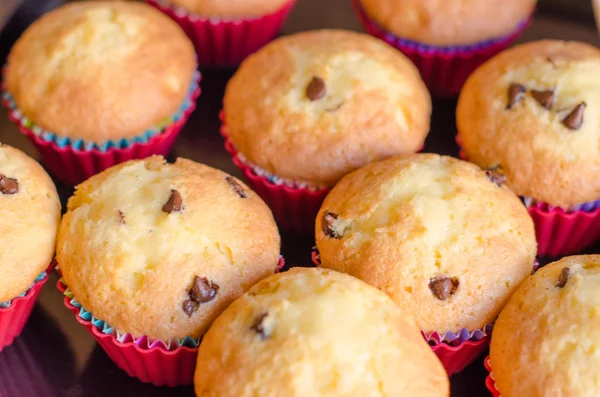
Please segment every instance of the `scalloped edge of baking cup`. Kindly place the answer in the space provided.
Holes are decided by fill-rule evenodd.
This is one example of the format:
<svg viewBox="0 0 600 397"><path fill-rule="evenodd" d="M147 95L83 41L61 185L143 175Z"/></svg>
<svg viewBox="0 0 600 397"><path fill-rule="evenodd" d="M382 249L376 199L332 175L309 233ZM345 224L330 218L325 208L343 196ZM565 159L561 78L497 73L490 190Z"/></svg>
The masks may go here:
<svg viewBox="0 0 600 397"><path fill-rule="evenodd" d="M440 46L430 45L399 37L388 31L369 18L367 14L359 0L353 0L353 7L359 19L369 34L382 40L404 53L415 65L419 70L422 78L434 96L450 96L458 94L462 86L470 74L480 65L491 57L509 46L530 24L535 13L535 8L529 16L517 23L513 31L506 35L492 38L468 45Z"/></svg>
<svg viewBox="0 0 600 397"><path fill-rule="evenodd" d="M286 2L279 8L268 14L254 17L240 18L206 17L189 12L183 8L164 0L145 0L150 4L177 22L190 38L196 47L198 56L198 63L202 66L228 67L238 65L242 60L274 39L280 32L284 22L295 5L296 0L290 0Z"/></svg>
<svg viewBox="0 0 600 397"><path fill-rule="evenodd" d="M39 275L38 275L27 290L21 294L11 299L0 303L0 315L2 312L2 310L10 309L13 303L17 301L21 298L23 298L30 293L36 284L41 282L47 279L48 274L46 270Z"/></svg>
<svg viewBox="0 0 600 397"><path fill-rule="evenodd" d="M72 139L68 137L62 137L58 134L47 130L37 125L23 114L18 107L12 95L8 92L4 77L2 84L2 99L9 111L12 118L23 127L29 130L36 136L47 142L53 143L59 148L70 147L76 151L86 151L97 150L103 153L113 149L126 149L136 144L143 144L147 143L154 137L161 134L171 125L182 119L187 111L193 106L201 78L200 72L195 71L184 101L180 106L176 113L160 122L151 128L139 135L129 139L109 140L102 143L92 142L81 139ZM3 78L8 68L7 64L2 70Z"/></svg>
<svg viewBox="0 0 600 397"><path fill-rule="evenodd" d="M484 360L484 366L488 372L488 376L486 377L485 384L487 388L491 393L493 397L501 397L500 391L498 390L496 386L494 377L493 372L491 367L490 356L488 355Z"/></svg>

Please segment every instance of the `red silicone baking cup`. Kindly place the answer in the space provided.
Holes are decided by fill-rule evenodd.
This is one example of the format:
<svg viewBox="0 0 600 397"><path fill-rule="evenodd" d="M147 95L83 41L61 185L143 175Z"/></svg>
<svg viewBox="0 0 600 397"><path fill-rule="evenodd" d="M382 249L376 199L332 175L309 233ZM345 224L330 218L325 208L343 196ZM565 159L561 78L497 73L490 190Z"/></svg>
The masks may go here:
<svg viewBox="0 0 600 397"><path fill-rule="evenodd" d="M134 340L128 335L124 342L117 340L114 334L106 334L100 331L91 321L83 319L80 315L80 309L73 305L70 298L65 296L63 301L66 307L74 313L78 322L84 326L101 346L113 362L130 376L137 378L144 383L151 383L157 386L168 386L173 387L183 385L189 385L193 383L194 374L198 351L198 347L194 348L183 346L179 346L171 350L167 349L164 343L155 344L151 347L144 347L150 343L149 338L143 337ZM65 292L68 287L59 279L57 286L61 293ZM281 256L276 271L277 273L283 268L285 261Z"/></svg>
<svg viewBox="0 0 600 397"><path fill-rule="evenodd" d="M230 67L239 65L244 58L256 51L272 40L279 34L286 19L295 4L295 0L290 0L281 8L270 14L260 17L248 19L227 20L216 18L208 18L191 14L180 7L168 4L166 0L145 0L157 8L177 22L190 38L195 45L199 64L205 67Z"/></svg>
<svg viewBox="0 0 600 397"><path fill-rule="evenodd" d="M424 339L429 343L432 350L437 356L442 363L449 376L462 371L471 363L483 353L488 346L491 339L491 331L487 331L484 337L478 340L472 339L465 340L461 342L454 342L438 341L430 336L429 338L422 332ZM313 249L312 254L312 258L313 262L316 266L320 266L321 262L317 250Z"/></svg>
<svg viewBox="0 0 600 397"><path fill-rule="evenodd" d="M538 255L544 257L558 257L578 253L594 244L600 240L600 207L591 211L585 211L581 210L568 212L560 208L553 207L551 208L544 204L539 204L526 207L535 224L536 236L538 244ZM461 148L458 156L465 161L469 159ZM456 141L460 145L459 140L457 136Z"/></svg>
<svg viewBox="0 0 600 397"><path fill-rule="evenodd" d="M231 154L234 164L242 171L251 187L266 203L272 211L275 219L281 228L299 234L310 234L314 233L315 218L325 198L329 192L329 188L316 190L299 187L291 187L284 184L274 184L265 177L256 174L253 169L238 158L238 154L233 144L230 140L224 121L223 112L221 112L221 132L225 140L225 148Z"/></svg>
<svg viewBox="0 0 600 397"><path fill-rule="evenodd" d="M24 296L13 299L9 308L0 308L0 352L5 347L11 345L16 337L20 335L35 305L36 300L43 286L47 282L49 272L53 269L54 265L52 263L46 271L46 276L42 279L34 283Z"/></svg>
<svg viewBox="0 0 600 397"><path fill-rule="evenodd" d="M494 397L500 397L500 393L498 389L496 387L495 382L492 376L492 370L490 362L490 358L488 355L484 361L484 365L486 369L487 369L489 373L486 379L485 383L487 388L491 393Z"/></svg>
<svg viewBox="0 0 600 397"><path fill-rule="evenodd" d="M352 0L359 19L366 29L368 33L386 42L401 51L413 62L420 72L422 78L426 84L433 96L442 97L454 96L458 94L470 74L479 66L490 58L506 48L530 25L533 15L518 25L515 31L504 37L464 47L437 47L423 45L398 38L386 31L370 20L358 0Z"/></svg>
<svg viewBox="0 0 600 397"><path fill-rule="evenodd" d="M59 147L55 142L47 141L22 124L10 108L10 103L4 98L3 103L8 110L10 120L17 124L21 132L28 137L37 149L40 155L40 160L52 176L64 183L70 185L77 185L92 176L112 166L129 160L146 158L152 155L161 155L166 156L173 145L179 133L196 106L196 100L200 94L200 88L198 84L190 97L190 106L182 114L181 118L169 125L160 133L152 137L145 143L136 142L126 148L110 148L105 151L101 151L95 148L78 150L70 146Z"/></svg>

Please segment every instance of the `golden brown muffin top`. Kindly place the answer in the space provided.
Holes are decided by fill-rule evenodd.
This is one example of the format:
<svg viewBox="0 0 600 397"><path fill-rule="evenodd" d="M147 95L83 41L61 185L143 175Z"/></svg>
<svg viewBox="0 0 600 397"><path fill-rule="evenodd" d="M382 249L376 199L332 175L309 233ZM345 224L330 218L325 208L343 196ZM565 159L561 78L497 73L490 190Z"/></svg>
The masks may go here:
<svg viewBox="0 0 600 397"><path fill-rule="evenodd" d="M190 12L199 16L212 17L237 18L241 19L264 16L276 11L291 1L289 0L193 0L169 0L169 3L179 6Z"/></svg>
<svg viewBox="0 0 600 397"><path fill-rule="evenodd" d="M515 193L557 206L568 207L600 199L600 180L596 176L600 171L600 119L598 115L600 107L600 85L595 77L600 71L600 49L584 43L547 40L524 44L502 52L475 71L467 81L460 95L457 110L457 127L461 144L468 158L483 168L500 166L509 186Z"/></svg>
<svg viewBox="0 0 600 397"><path fill-rule="evenodd" d="M474 44L483 41L508 35L514 31L519 23L525 20L533 11L536 4L536 0L419 0L359 0L363 8L369 17L383 28L399 37L435 46L446 46Z"/></svg>
<svg viewBox="0 0 600 397"><path fill-rule="evenodd" d="M57 260L65 280L77 300L97 318L104 320L118 331L167 341L187 336L200 337L224 308L254 284L275 271L279 258L280 237L270 210L258 196L238 180L216 169L182 158L173 164L166 164L162 157L154 156L143 160L136 160L112 167L80 184L68 203L68 210L61 223L57 245Z"/></svg>
<svg viewBox="0 0 600 397"><path fill-rule="evenodd" d="M247 59L227 85L224 101L225 119L231 140L240 152L252 163L266 171L279 177L319 185L332 186L345 174L370 162L401 153L411 153L420 149L429 130L431 103L429 94L413 64L399 52L379 40L363 34L339 30L319 30L287 36L274 41Z"/></svg>
<svg viewBox="0 0 600 397"><path fill-rule="evenodd" d="M137 136L175 114L183 103L188 93L196 67L195 52L192 44L178 25L168 17L152 7L143 3L95 1L66 4L46 14L29 26L13 47L8 57L8 70L6 76L7 89L24 115L37 125L60 136L99 143Z"/></svg>

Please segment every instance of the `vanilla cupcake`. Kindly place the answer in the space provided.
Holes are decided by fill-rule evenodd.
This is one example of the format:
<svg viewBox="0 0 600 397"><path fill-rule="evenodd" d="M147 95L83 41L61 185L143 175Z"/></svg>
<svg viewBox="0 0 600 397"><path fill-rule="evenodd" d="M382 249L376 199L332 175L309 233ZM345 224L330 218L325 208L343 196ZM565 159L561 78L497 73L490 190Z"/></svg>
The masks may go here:
<svg viewBox="0 0 600 397"><path fill-rule="evenodd" d="M431 108L430 98L417 70L403 55L367 35L342 30L320 30L283 37L270 44L246 60L227 85L224 101L223 132L228 141L228 148L254 188L274 210L276 218L283 227L297 231L312 229L312 220L327 191L346 174L370 162L396 155L420 150L429 131Z"/></svg>
<svg viewBox="0 0 600 397"><path fill-rule="evenodd" d="M274 272L278 266L280 238L270 211L257 195L236 179L210 167L183 159L169 165L158 155L144 160L132 161L111 168L79 185L68 203L68 210L61 223L57 246L57 261L73 305L80 308L79 316L88 317L93 316L92 325L100 331L111 335L113 344L117 344L122 335L129 335L134 342L143 339L162 341L164 346L175 349L182 345L194 347L215 318L236 298L258 281ZM146 356L142 350L135 359L143 361Z"/></svg>
<svg viewBox="0 0 600 397"><path fill-rule="evenodd" d="M483 168L494 168L505 176L507 185L525 201L536 224L541 254L551 256L576 252L600 239L599 205L600 195L600 183L594 175L600 168L600 152L597 134L599 123L594 116L595 109L600 106L600 97L591 77L600 69L600 49L584 43L557 41L539 41L518 46L500 54L482 66L470 77L461 93L457 109L458 140L466 157Z"/></svg>
<svg viewBox="0 0 600 397"><path fill-rule="evenodd" d="M547 397L551 396L592 397L600 394L600 370L598 357L600 325L596 315L600 310L600 294L598 287L600 280L600 255L566 257L543 268L522 284L509 301L497 320L491 344L490 356L496 390L504 397Z"/></svg>
<svg viewBox="0 0 600 397"><path fill-rule="evenodd" d="M66 4L46 14L29 26L11 49L4 72L3 99L10 112L10 116L37 147L45 164L53 175L67 183L75 184L111 165L134 158L146 157L152 154L166 154L182 126L192 111L199 92L194 47L178 25L149 5L131 2L109 1L91 1Z"/></svg>
<svg viewBox="0 0 600 397"><path fill-rule="evenodd" d="M321 266L348 273L382 290L411 315L429 340L439 345L445 342L461 343L467 340L481 340L510 296L531 272L535 262L536 244L533 223L518 198L491 173L487 173L473 165L450 157L428 154L416 154L372 163L344 177L326 198L316 220L316 241L320 256Z"/></svg>
<svg viewBox="0 0 600 397"><path fill-rule="evenodd" d="M19 150L4 144L0 144L0 213L3 221L2 246L0 253L0 334L0 350L11 343L21 331L35 303L36 298L47 279L46 271L51 265L54 254L55 244L61 209L60 201L54 184L42 167L35 161Z"/></svg>
<svg viewBox="0 0 600 397"><path fill-rule="evenodd" d="M194 384L197 396L243 397L258 396L265 397L288 396L340 397L369 396L441 397L449 396L449 381L440 363L423 340L414 324L385 294L350 276L324 269L295 268L287 272L272 276L260 282L226 309L209 330L200 346Z"/></svg>

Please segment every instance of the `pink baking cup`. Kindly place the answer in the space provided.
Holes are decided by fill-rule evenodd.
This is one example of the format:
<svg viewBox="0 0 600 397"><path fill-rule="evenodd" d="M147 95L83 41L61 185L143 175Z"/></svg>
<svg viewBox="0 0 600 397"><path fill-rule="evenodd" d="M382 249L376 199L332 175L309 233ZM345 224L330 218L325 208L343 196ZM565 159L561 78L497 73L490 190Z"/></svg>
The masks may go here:
<svg viewBox="0 0 600 397"><path fill-rule="evenodd" d="M307 187L290 186L284 183L272 183L267 177L257 174L253 168L246 163L241 161L239 154L230 140L227 128L224 123L223 111L221 113L221 132L225 140L225 148L231 154L234 164L243 172L249 185L266 203L270 207L277 222L282 229L300 234L310 234L314 233L315 218L330 189L314 189Z"/></svg>
<svg viewBox="0 0 600 397"><path fill-rule="evenodd" d="M12 299L9 307L5 308L0 307L0 352L5 347L12 344L15 338L20 335L35 305L36 300L43 286L48 281L48 273L55 267L53 262L48 268L44 277L34 282L31 288L26 292L24 296L20 296Z"/></svg>
<svg viewBox="0 0 600 397"><path fill-rule="evenodd" d="M115 332L111 333L104 333L89 320L82 318L80 308L73 306L71 298L65 296L63 300L66 307L74 313L78 322L84 326L101 346L113 362L130 376L137 378L142 382L151 383L157 386L168 386L172 387L192 384L193 380L198 351L198 347L191 347L169 344L159 340L155 342L146 336L135 338L128 334L120 340L115 336ZM64 294L68 287L60 279L57 283L58 289ZM276 271L279 272L285 264L284 257L280 257Z"/></svg>
<svg viewBox="0 0 600 397"><path fill-rule="evenodd" d="M159 133L143 143L136 142L124 148L112 147L104 151L94 147L90 149L76 149L70 145L60 146L53 140L47 140L33 131L31 127L22 122L21 115L3 95L2 103L7 108L10 120L17 124L21 132L28 137L37 149L40 155L40 161L53 177L68 185L77 185L92 176L114 165L133 159L141 159L154 155L161 155L166 156L173 145L179 133L196 106L196 100L200 94L199 82L201 77L199 73L196 87L189 97L190 105L175 122L168 125Z"/></svg>
<svg viewBox="0 0 600 397"><path fill-rule="evenodd" d="M566 211L562 208L550 206L544 203L535 203L526 206L528 211L534 222L538 247L538 255L544 257L558 257L578 253L600 241L600 205L591 210L584 210ZM463 160L469 160L462 148L458 155ZM460 141L457 136L456 141L460 147Z"/></svg>
<svg viewBox="0 0 600 397"><path fill-rule="evenodd" d="M171 4L166 0L145 0L176 21L191 39L196 47L199 64L204 67L231 67L239 65L244 58L256 51L275 38L281 30L284 22L295 4L295 0L291 0L278 10L270 14L255 18L226 20L228 19L203 17L189 13L183 8Z"/></svg>
<svg viewBox="0 0 600 397"><path fill-rule="evenodd" d="M518 24L514 31L507 36L495 38L471 45L461 46L436 47L397 37L385 30L369 19L359 0L353 0L353 4L359 19L366 29L368 33L384 41L401 51L413 62L420 72L422 78L426 84L433 96L442 97L454 96L459 93L464 83L472 72L484 62L509 46L531 23L533 15Z"/></svg>
<svg viewBox="0 0 600 397"><path fill-rule="evenodd" d="M492 372L492 370L490 362L490 358L489 356L485 358L484 363L485 368L487 369L489 373L486 379L485 383L487 388L491 393L494 397L500 397L500 393L498 389L496 387Z"/></svg>

